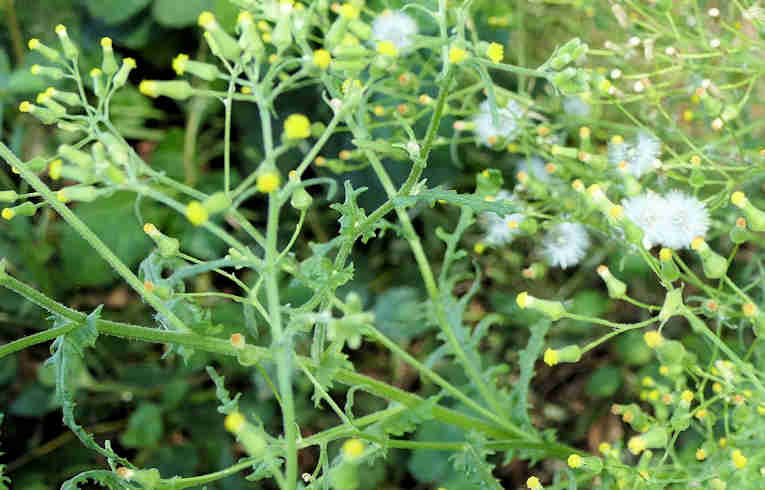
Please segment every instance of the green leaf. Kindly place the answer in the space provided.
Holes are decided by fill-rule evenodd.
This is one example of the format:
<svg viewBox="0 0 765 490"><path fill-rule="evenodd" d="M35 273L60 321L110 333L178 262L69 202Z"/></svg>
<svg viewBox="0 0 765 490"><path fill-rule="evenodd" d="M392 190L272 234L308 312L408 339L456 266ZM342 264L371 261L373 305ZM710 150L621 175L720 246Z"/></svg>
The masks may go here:
<svg viewBox="0 0 765 490"><path fill-rule="evenodd" d="M153 242L146 236L134 214L135 196L120 192L110 197L91 203L81 203L73 207L74 211L93 232L131 269L153 248ZM99 255L89 250L89 246L74 230L64 223L58 223L57 230L60 235L60 252L62 271L62 276L67 278L66 284L68 288L102 286L119 277ZM154 208L142 209L145 219L159 225L162 215Z"/></svg>
<svg viewBox="0 0 765 490"><path fill-rule="evenodd" d="M237 393L233 399L230 398L230 392L225 387L225 378L217 373L213 367L207 365L206 371L215 384L216 386L216 395L221 404L217 409L219 413L227 414L238 411L238 401L242 393Z"/></svg>
<svg viewBox="0 0 765 490"><path fill-rule="evenodd" d="M586 393L590 396L596 398L605 398L610 397L616 393L620 388L622 384L622 378L620 370L614 366L607 365L599 368L591 375L586 387Z"/></svg>
<svg viewBox="0 0 765 490"><path fill-rule="evenodd" d="M419 425L434 418L433 414L433 410L440 400L440 396L434 396L421 401L416 405L407 409L394 417L383 420L371 426L368 430L373 433L377 433L383 435L391 435L395 437L399 437L409 432L416 430Z"/></svg>
<svg viewBox="0 0 765 490"><path fill-rule="evenodd" d="M86 4L89 11L93 16L98 18L107 24L117 24L125 21L137 13L149 4L151 0L86 0Z"/></svg>
<svg viewBox="0 0 765 490"><path fill-rule="evenodd" d="M109 459L115 460L126 466L131 466L128 461L120 457L109 448L108 441L103 448L97 444L92 435L88 433L75 421L74 414L76 403L74 399L81 376L77 376L75 371L83 362L85 348L94 346L98 335L96 324L99 318L102 306L98 306L86 319L81 326L63 336L57 337L51 347L52 356L45 362L53 365L55 369L56 389L55 393L56 399L62 405L63 419L64 424L71 429L85 446L94 450ZM54 326L69 324L70 320L58 320Z"/></svg>
<svg viewBox="0 0 765 490"><path fill-rule="evenodd" d="M409 207L421 202L426 202L432 206L437 201L442 200L460 207L467 207L477 213L484 212L493 212L502 216L520 211L518 205L507 201L487 201L483 198L472 194L459 194L453 190L447 190L439 188L433 188L431 189L424 189L413 196L399 196L392 199L393 204L398 207Z"/></svg>
<svg viewBox="0 0 765 490"><path fill-rule="evenodd" d="M329 351L325 351L322 355L318 366L315 372L313 373L316 379L323 389L327 392L331 389L336 373L341 369L353 370L353 364L348 360L346 355L342 353L337 353ZM315 389L312 396L315 406L319 407L322 397L321 393Z"/></svg>
<svg viewBox="0 0 765 490"><path fill-rule="evenodd" d="M414 337L428 331L432 326L424 321L425 313L425 308L419 297L418 289L404 286L389 289L379 296L374 307L374 314L378 328L387 336L397 342L408 341Z"/></svg>
<svg viewBox="0 0 765 490"><path fill-rule="evenodd" d="M451 458L457 471L462 473L472 482L476 485L475 488L497 490L503 490L502 486L492 473L494 465L487 462L487 457L494 454L494 451L485 447L486 440L479 433L473 432L468 437L468 442L462 451L452 456Z"/></svg>
<svg viewBox="0 0 765 490"><path fill-rule="evenodd" d="M175 0L158 0L153 4L152 13L157 22L168 27L177 28L184 27L196 24L197 18L201 12L212 8L212 0L185 0L181 1Z"/></svg>
<svg viewBox="0 0 765 490"><path fill-rule="evenodd" d="M120 477L114 472L106 470L91 470L79 474L63 483L60 490L78 490L81 484L87 483L89 480L100 484L107 487L112 490L135 490L135 487L130 486L127 481ZM85 488L91 488L89 486Z"/></svg>
<svg viewBox="0 0 765 490"><path fill-rule="evenodd" d="M162 437L164 432L164 426L161 409L158 405L148 402L144 402L139 405L137 409L129 418L127 430L123 434L120 440L123 445L134 448L143 447L155 447Z"/></svg>
<svg viewBox="0 0 765 490"><path fill-rule="evenodd" d="M519 352L520 375L518 380L515 384L515 389L514 393L518 398L518 403L514 405L513 415L516 420L520 420L531 427L531 424L528 412L528 395L530 383L534 373L534 367L544 348L544 338L551 325L549 320L545 319L538 322L531 327L531 335L528 341L526 348Z"/></svg>

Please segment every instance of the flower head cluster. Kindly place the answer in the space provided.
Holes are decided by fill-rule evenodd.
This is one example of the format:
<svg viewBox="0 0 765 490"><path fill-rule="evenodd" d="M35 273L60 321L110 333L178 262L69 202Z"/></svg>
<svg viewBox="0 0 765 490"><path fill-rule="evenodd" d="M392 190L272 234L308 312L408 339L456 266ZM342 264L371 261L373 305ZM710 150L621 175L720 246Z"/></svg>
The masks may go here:
<svg viewBox="0 0 765 490"><path fill-rule="evenodd" d="M654 162L661 153L661 142L656 136L650 133L640 131L631 143L626 143L620 138L615 138L609 145L608 151L609 159L613 165L621 167L626 165L626 171L638 178L654 167Z"/></svg>
<svg viewBox="0 0 765 490"><path fill-rule="evenodd" d="M651 192L645 193L628 199L622 202L625 215L642 229L644 233L643 246L649 248L658 245L674 249L680 249L689 247L694 238L705 236L709 228L710 220L708 212L704 204L696 198L678 190L673 190L663 197Z"/></svg>
<svg viewBox="0 0 765 490"><path fill-rule="evenodd" d="M520 105L514 101L510 100L504 108L498 108L496 126L493 122L488 100L482 103L479 107L479 114L474 117L475 133L479 144L489 146L493 146L499 143L508 143L514 140L517 136L519 132L519 124L522 112Z"/></svg>
<svg viewBox="0 0 765 490"><path fill-rule="evenodd" d="M565 269L571 266L578 264L584 257L591 244L586 228L581 224L569 222L563 222L551 228L542 241L542 252L552 266L557 266Z"/></svg>
<svg viewBox="0 0 765 490"><path fill-rule="evenodd" d="M376 44L381 42L392 43L398 52L404 53L411 49L414 43L414 39L419 30L417 24L408 14L398 11L386 11L377 17L372 24L372 39Z"/></svg>
<svg viewBox="0 0 765 490"><path fill-rule="evenodd" d="M519 225L524 218L523 214L517 213L501 216L493 212L486 212L481 215L481 222L486 230L487 234L484 241L487 245L494 246L501 246L511 242L514 237L520 232ZM497 201L513 201L511 194L505 190L500 190L493 200Z"/></svg>

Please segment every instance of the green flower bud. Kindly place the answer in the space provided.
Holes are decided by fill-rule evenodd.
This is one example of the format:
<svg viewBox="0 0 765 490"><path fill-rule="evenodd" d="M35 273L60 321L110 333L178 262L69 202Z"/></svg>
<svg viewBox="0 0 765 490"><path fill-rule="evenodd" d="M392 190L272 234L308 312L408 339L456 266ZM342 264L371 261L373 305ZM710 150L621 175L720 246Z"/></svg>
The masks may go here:
<svg viewBox="0 0 765 490"><path fill-rule="evenodd" d="M80 98L78 94L72 92L64 91L59 90L52 87L48 87L44 93L50 96L54 99L58 100L70 106L76 106L80 105Z"/></svg>
<svg viewBox="0 0 765 490"><path fill-rule="evenodd" d="M737 219L735 226L734 224L729 233L730 240L735 244L742 244L751 239L752 235L747 228L747 221L741 217Z"/></svg>
<svg viewBox="0 0 765 490"><path fill-rule="evenodd" d="M550 366L553 366L561 362L572 363L578 362L581 358L582 353L580 347L577 345L570 345L559 349L554 349L548 348L545 352L543 358L544 362Z"/></svg>
<svg viewBox="0 0 765 490"><path fill-rule="evenodd" d="M635 455L639 454L644 450L648 448L661 448L666 447L669 439L668 433L666 429L662 427L655 427L640 435L631 438L628 443L628 449Z"/></svg>
<svg viewBox="0 0 765 490"><path fill-rule="evenodd" d="M559 319L566 315L567 313L563 304L559 301L553 301L536 298L524 291L518 295L516 299L517 303L521 309L530 308L541 312L550 317L554 321Z"/></svg>
<svg viewBox="0 0 765 490"><path fill-rule="evenodd" d="M616 299L619 299L625 297L627 286L624 282L618 279L612 275L608 267L604 265L600 265L597 269L597 272L605 282L609 293L609 297Z"/></svg>
<svg viewBox="0 0 765 490"><path fill-rule="evenodd" d="M215 49L213 51L230 61L237 61L240 55L241 50L236 40L232 37L224 30L220 26L211 12L205 11L200 14L198 20L198 24L205 29L209 36L205 36L209 43L209 37L214 40Z"/></svg>
<svg viewBox="0 0 765 490"><path fill-rule="evenodd" d="M102 72L108 76L112 76L116 72L118 68L114 55L112 44L112 40L107 37L103 37L100 42L103 51Z"/></svg>
<svg viewBox="0 0 765 490"><path fill-rule="evenodd" d="M130 71L136 67L136 61L132 58L124 58L122 64L120 68L115 75L113 79L113 85L115 89L122 88L120 87L124 86L128 78Z"/></svg>
<svg viewBox="0 0 765 490"><path fill-rule="evenodd" d="M279 18L272 33L272 43L276 46L278 53L289 47L292 43L292 33L291 29L292 25L292 20L290 15L284 15Z"/></svg>
<svg viewBox="0 0 765 490"><path fill-rule="evenodd" d="M59 117L66 115L66 108L53 100L49 92L47 91L38 94L36 98L36 102L43 105L54 113Z"/></svg>
<svg viewBox="0 0 765 490"><path fill-rule="evenodd" d="M0 214L2 218L9 221L16 216L25 216L32 217L36 212L37 207L32 203L28 201L14 207L4 208Z"/></svg>
<svg viewBox="0 0 765 490"><path fill-rule="evenodd" d="M144 80L139 85L139 91L143 94L155 98L161 95L178 100L185 100L193 94L193 90L190 84L186 81L170 81Z"/></svg>
<svg viewBox="0 0 765 490"><path fill-rule="evenodd" d="M50 61L57 61L60 55L58 51L45 45L37 39L33 37L28 43L29 49L36 51L40 53L47 59Z"/></svg>
<svg viewBox="0 0 765 490"><path fill-rule="evenodd" d="M765 231L765 212L753 206L746 196L743 192L737 191L732 194L730 199L732 203L743 211L746 217L749 228L754 231L760 232Z"/></svg>
<svg viewBox="0 0 765 490"><path fill-rule="evenodd" d="M245 61L249 61L250 59L261 60L265 54L265 47L259 34L255 26L252 15L248 12L244 11L239 14L237 21L237 25L240 35L238 43L244 54L243 56Z"/></svg>
<svg viewBox="0 0 765 490"><path fill-rule="evenodd" d="M129 153L126 145L111 133L101 133L99 137L101 141L105 146L113 161L120 165L127 165L129 161Z"/></svg>
<svg viewBox="0 0 765 490"><path fill-rule="evenodd" d="M230 207L232 203L229 195L224 192L216 192L208 197L202 204L209 215L217 214L226 210Z"/></svg>
<svg viewBox="0 0 765 490"><path fill-rule="evenodd" d="M18 198L18 196L17 192L12 190L7 190L9 191L0 191L0 202L6 202L11 203L15 202Z"/></svg>
<svg viewBox="0 0 765 490"><path fill-rule="evenodd" d="M180 243L178 239L167 236L162 233L151 223L146 223L143 228L144 232L154 241L158 248L161 256L167 258L172 257L177 255L180 249Z"/></svg>
<svg viewBox="0 0 765 490"><path fill-rule="evenodd" d="M668 282L672 282L678 279L681 274L677 265L674 261L672 251L667 248L662 248L659 255L660 257L661 274L663 279Z"/></svg>
<svg viewBox="0 0 765 490"><path fill-rule="evenodd" d="M550 61L550 65L553 69L557 70L561 69L567 65L572 61L572 56L567 53L563 53L556 56Z"/></svg>
<svg viewBox="0 0 765 490"><path fill-rule="evenodd" d="M211 81L216 79L220 73L216 65L197 61L189 60L188 55L182 53L173 58L172 66L175 72L180 76L187 72L198 77L208 81Z"/></svg>
<svg viewBox="0 0 765 490"><path fill-rule="evenodd" d="M90 71L90 75L92 79L94 92L97 97L102 98L105 94L105 84L103 78L103 72L98 68L94 68Z"/></svg>
<svg viewBox="0 0 765 490"><path fill-rule="evenodd" d="M73 61L77 59L78 55L78 50L77 46L73 43L69 37L65 26L59 24L55 29L55 31L58 36L64 52L65 57Z"/></svg>
<svg viewBox="0 0 765 490"><path fill-rule="evenodd" d="M685 356L686 352L684 346L679 341L673 340L665 340L659 344L656 348L657 355L662 364L671 365L680 364Z"/></svg>
<svg viewBox="0 0 765 490"><path fill-rule="evenodd" d="M73 133L81 131L87 131L87 128L81 124L68 122L69 121L58 121L56 124L59 129L69 132Z"/></svg>
<svg viewBox="0 0 765 490"><path fill-rule="evenodd" d="M69 145L59 145L58 152L61 156L80 167L84 169L90 169L93 165L93 158L87 153L81 150L79 150Z"/></svg>
<svg viewBox="0 0 765 490"><path fill-rule="evenodd" d="M104 191L93 186L87 185L83 186L76 186L66 187L57 192L57 199L62 202L69 202L73 201L78 202L92 202L102 195Z"/></svg>
<svg viewBox="0 0 765 490"><path fill-rule="evenodd" d="M30 113L44 124L52 124L58 120L59 116L54 112L52 110L35 105L27 101L23 101L19 106L19 112Z"/></svg>
<svg viewBox="0 0 765 490"><path fill-rule="evenodd" d="M697 252L702 260L702 264L705 276L711 279L715 279L723 277L726 274L728 265L727 260L712 250L702 238L698 237L692 241L691 248Z"/></svg>
<svg viewBox="0 0 765 490"><path fill-rule="evenodd" d="M35 75L44 76L56 80L60 80L65 76L64 72L60 69L56 67L51 67L43 66L35 64L30 67L30 72Z"/></svg>
<svg viewBox="0 0 765 490"><path fill-rule="evenodd" d="M665 322L670 318L675 315L683 304L682 292L682 288L676 288L668 291L662 308L658 316L661 322Z"/></svg>
<svg viewBox="0 0 765 490"><path fill-rule="evenodd" d="M302 187L298 187L293 193L291 197L291 204L294 208L302 211L308 209L311 205L313 200L309 193Z"/></svg>

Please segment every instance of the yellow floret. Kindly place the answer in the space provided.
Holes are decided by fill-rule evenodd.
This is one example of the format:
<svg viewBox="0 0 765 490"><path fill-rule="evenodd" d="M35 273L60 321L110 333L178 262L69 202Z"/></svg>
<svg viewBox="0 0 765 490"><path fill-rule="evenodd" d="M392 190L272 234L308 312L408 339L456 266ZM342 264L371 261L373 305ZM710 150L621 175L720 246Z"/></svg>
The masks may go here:
<svg viewBox="0 0 765 490"><path fill-rule="evenodd" d="M466 50L454 45L452 45L449 50L448 55L448 61L453 64L458 64L464 61L468 58L468 54Z"/></svg>
<svg viewBox="0 0 765 490"><path fill-rule="evenodd" d="M62 166L63 166L63 162L61 159L57 159L50 163L48 171L51 179L56 180L60 178Z"/></svg>
<svg viewBox="0 0 765 490"><path fill-rule="evenodd" d="M350 3L347 3L340 6L339 11L340 16L346 19L350 19L351 20L359 18L360 13L358 9Z"/></svg>
<svg viewBox="0 0 765 490"><path fill-rule="evenodd" d="M31 103L27 101L23 101L19 106L19 111L22 112L28 113L33 111L34 107Z"/></svg>
<svg viewBox="0 0 765 490"><path fill-rule="evenodd" d="M732 194L730 199L732 203L738 207L742 208L746 206L748 200L744 193L740 191L737 191Z"/></svg>
<svg viewBox="0 0 765 490"><path fill-rule="evenodd" d="M549 348L545 351L543 359L545 363L550 366L553 366L557 364L559 360L558 357L558 351L554 349Z"/></svg>
<svg viewBox="0 0 765 490"><path fill-rule="evenodd" d="M273 192L278 189L280 182L280 178L278 173L273 171L261 174L257 179L256 183L256 187L259 192L265 193L269 193Z"/></svg>
<svg viewBox="0 0 765 490"><path fill-rule="evenodd" d="M654 348L658 346L663 342L663 338L661 334L657 331L651 331L645 332L644 337L644 341L649 347Z"/></svg>
<svg viewBox="0 0 765 490"><path fill-rule="evenodd" d="M704 239L701 237L697 237L692 240L691 244L691 248L694 250L698 250L703 247L704 243Z"/></svg>
<svg viewBox="0 0 765 490"><path fill-rule="evenodd" d="M526 482L526 486L531 490L541 490L542 486L540 481L537 477L533 476L528 478Z"/></svg>
<svg viewBox="0 0 765 490"><path fill-rule="evenodd" d="M745 467L747 463L747 459L739 449L732 451L732 461L734 465L737 469L741 469Z"/></svg>
<svg viewBox="0 0 765 490"><path fill-rule="evenodd" d="M208 220L209 216L208 212L202 205L199 201L192 201L187 204L186 210L186 216L189 221L195 226L199 226L203 224Z"/></svg>
<svg viewBox="0 0 765 490"><path fill-rule="evenodd" d="M577 454L571 454L568 458L567 462L570 468L577 468L581 466L582 464L582 457Z"/></svg>
<svg viewBox="0 0 765 490"><path fill-rule="evenodd" d="M670 249L666 248L662 248L660 251L659 256L660 260L664 262L671 260L672 256L672 252Z"/></svg>
<svg viewBox="0 0 765 490"><path fill-rule="evenodd" d="M225 417L224 422L224 428L228 431L234 433L239 432L244 426L246 422L245 418L241 413L237 412L233 412Z"/></svg>
<svg viewBox="0 0 765 490"><path fill-rule="evenodd" d="M646 443L644 438L640 436L635 436L630 439L628 443L628 447L629 451L636 455L640 454L644 450L646 449Z"/></svg>
<svg viewBox="0 0 765 490"><path fill-rule="evenodd" d="M345 458L349 460L354 460L359 458L363 454L365 449L365 445L363 441L355 438L356 439L350 439L345 442L342 447L342 453Z"/></svg>
<svg viewBox="0 0 765 490"><path fill-rule="evenodd" d="M377 43L377 47L376 48L378 53L388 56L394 57L399 53L394 43L390 41L382 41Z"/></svg>
<svg viewBox="0 0 765 490"><path fill-rule="evenodd" d="M216 22L215 17L213 13L208 11L205 11L199 14L198 21L198 25L204 28L207 28L211 26Z"/></svg>
<svg viewBox="0 0 765 490"><path fill-rule="evenodd" d="M304 114L293 114L288 116L284 124L284 130L286 138L291 140L298 139L304 139L310 137L310 121Z"/></svg>
<svg viewBox="0 0 765 490"><path fill-rule="evenodd" d="M35 49L39 48L41 44L39 40L40 39L34 38L29 40L28 45L29 49L35 50Z"/></svg>
<svg viewBox="0 0 765 490"><path fill-rule="evenodd" d="M529 302L529 297L528 292L524 291L517 295L516 301L519 307L523 309L526 308Z"/></svg>
<svg viewBox="0 0 765 490"><path fill-rule="evenodd" d="M145 80L139 83L139 92L145 95L153 97L158 97L157 86L156 81L151 81Z"/></svg>
<svg viewBox="0 0 765 490"><path fill-rule="evenodd" d="M4 208L0 214L1 214L2 218L9 221L13 219L15 215L16 214L14 210L10 208Z"/></svg>
<svg viewBox="0 0 765 490"><path fill-rule="evenodd" d="M486 52L487 56L492 62L496 63L500 63L504 57L504 49L502 45L493 41L488 47Z"/></svg>
<svg viewBox="0 0 765 490"><path fill-rule="evenodd" d="M175 72L179 76L184 74L186 63L189 59L189 56L186 54L180 53L173 59L172 63L172 67Z"/></svg>
<svg viewBox="0 0 765 490"><path fill-rule="evenodd" d="M106 49L111 49L112 47L112 40L108 37L103 37L100 42L101 46Z"/></svg>
<svg viewBox="0 0 765 490"><path fill-rule="evenodd" d="M322 69L327 69L331 62L332 58L330 52L324 49L319 49L313 52L313 63L317 66Z"/></svg>

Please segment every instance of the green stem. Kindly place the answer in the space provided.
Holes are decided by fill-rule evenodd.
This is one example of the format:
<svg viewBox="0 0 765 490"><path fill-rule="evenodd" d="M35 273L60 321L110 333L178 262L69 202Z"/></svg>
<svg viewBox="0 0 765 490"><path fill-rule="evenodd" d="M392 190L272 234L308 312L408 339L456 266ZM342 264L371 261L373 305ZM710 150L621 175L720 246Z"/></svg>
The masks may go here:
<svg viewBox="0 0 765 490"><path fill-rule="evenodd" d="M40 179L35 173L26 168L23 164L4 144L0 142L0 156L11 166L16 168L24 180L29 183L58 214L62 216L73 229L95 249L98 254L107 261L112 268L144 299L177 330L183 332L188 332L189 328L154 294L149 292L138 278L108 247L98 236L63 203L57 199L51 190Z"/></svg>

